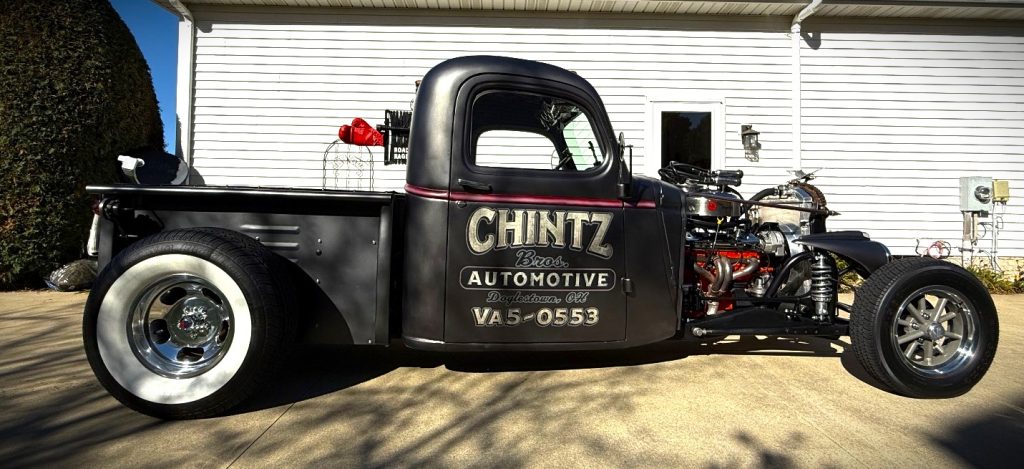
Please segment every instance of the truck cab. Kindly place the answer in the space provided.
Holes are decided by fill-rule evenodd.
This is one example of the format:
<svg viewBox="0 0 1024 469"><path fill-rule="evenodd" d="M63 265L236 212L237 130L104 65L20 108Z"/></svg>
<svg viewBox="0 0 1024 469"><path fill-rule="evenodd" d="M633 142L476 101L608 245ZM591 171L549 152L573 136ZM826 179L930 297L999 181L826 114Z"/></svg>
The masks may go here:
<svg viewBox="0 0 1024 469"><path fill-rule="evenodd" d="M620 187L630 182L622 152L598 94L584 79L563 69L541 63L497 57L471 57L448 61L428 72L421 85L413 118L406 192L407 216L406 222L402 334L408 346L427 349L564 348L620 347L663 339L675 334L678 317L675 305L669 238L679 239L679 200L656 206L657 181L638 184L645 197L620 197ZM675 221L673 234L649 228L662 226L666 214Z"/></svg>

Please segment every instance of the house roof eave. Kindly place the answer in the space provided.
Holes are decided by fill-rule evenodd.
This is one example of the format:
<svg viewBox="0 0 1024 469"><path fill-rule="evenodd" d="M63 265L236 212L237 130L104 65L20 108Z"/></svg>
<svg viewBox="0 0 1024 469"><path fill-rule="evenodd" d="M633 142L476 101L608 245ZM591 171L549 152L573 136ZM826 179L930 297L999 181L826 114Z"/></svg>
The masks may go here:
<svg viewBox="0 0 1024 469"><path fill-rule="evenodd" d="M815 16L826 17L980 19L1003 20L1024 20L1024 0L898 0L894 1L872 0L828 0L816 11ZM702 1L662 0L581 0L570 4L570 12L586 13L591 12L630 14L773 16L793 16L808 4L809 0L762 0L758 1L724 0ZM427 3L417 0L179 0L187 6L240 6L382 8L509 11L557 11L566 12L564 3L557 0L515 0L511 3L500 0L482 0L471 2L459 0L438 0L426 8ZM151 0L165 9L180 16L172 0Z"/></svg>

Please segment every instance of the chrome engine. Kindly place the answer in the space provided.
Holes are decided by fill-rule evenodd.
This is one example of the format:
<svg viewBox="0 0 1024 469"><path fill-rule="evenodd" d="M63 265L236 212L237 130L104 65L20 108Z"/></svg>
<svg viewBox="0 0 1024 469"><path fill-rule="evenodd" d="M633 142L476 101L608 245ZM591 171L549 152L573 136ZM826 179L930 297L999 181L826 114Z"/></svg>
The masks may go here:
<svg viewBox="0 0 1024 469"><path fill-rule="evenodd" d="M774 297L809 297L815 305L802 313L818 318L835 307L836 264L830 255L810 251L796 241L802 236L824 231L824 216L813 212L824 207L824 198L817 189L803 182L793 182L763 191L746 201L731 186L738 186L743 172L731 172L731 185L720 184L715 172L693 173L675 183L686 193L686 256L692 269L683 284L690 286L691 295L687 310L688 318L700 318L725 313L733 309L741 297L755 298ZM810 212L791 210L786 207L797 207ZM794 301L792 308L802 308ZM777 206L760 206L759 202Z"/></svg>

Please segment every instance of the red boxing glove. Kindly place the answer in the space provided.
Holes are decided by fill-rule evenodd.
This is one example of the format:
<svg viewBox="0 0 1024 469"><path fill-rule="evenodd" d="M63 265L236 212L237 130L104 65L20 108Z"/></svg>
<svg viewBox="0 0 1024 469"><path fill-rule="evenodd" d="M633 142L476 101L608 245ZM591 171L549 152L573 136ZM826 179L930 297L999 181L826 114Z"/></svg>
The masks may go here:
<svg viewBox="0 0 1024 469"><path fill-rule="evenodd" d="M339 127L338 136L341 141L345 143L351 143L351 133L352 127L349 125L343 125Z"/></svg>
<svg viewBox="0 0 1024 469"><path fill-rule="evenodd" d="M354 118L351 125L342 125L339 129L339 138L342 142L362 146L383 146L384 143L382 134L361 118Z"/></svg>

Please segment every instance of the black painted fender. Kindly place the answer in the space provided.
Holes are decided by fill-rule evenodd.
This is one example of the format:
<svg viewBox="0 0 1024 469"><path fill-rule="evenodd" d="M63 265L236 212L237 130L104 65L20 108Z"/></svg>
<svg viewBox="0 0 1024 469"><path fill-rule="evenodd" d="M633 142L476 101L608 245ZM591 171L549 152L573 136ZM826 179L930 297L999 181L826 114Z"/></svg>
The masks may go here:
<svg viewBox="0 0 1024 469"><path fill-rule="evenodd" d="M857 272L866 277L891 260L891 253L884 244L871 240L865 233L858 231L838 231L805 235L794 241L799 244L835 253L851 263Z"/></svg>

